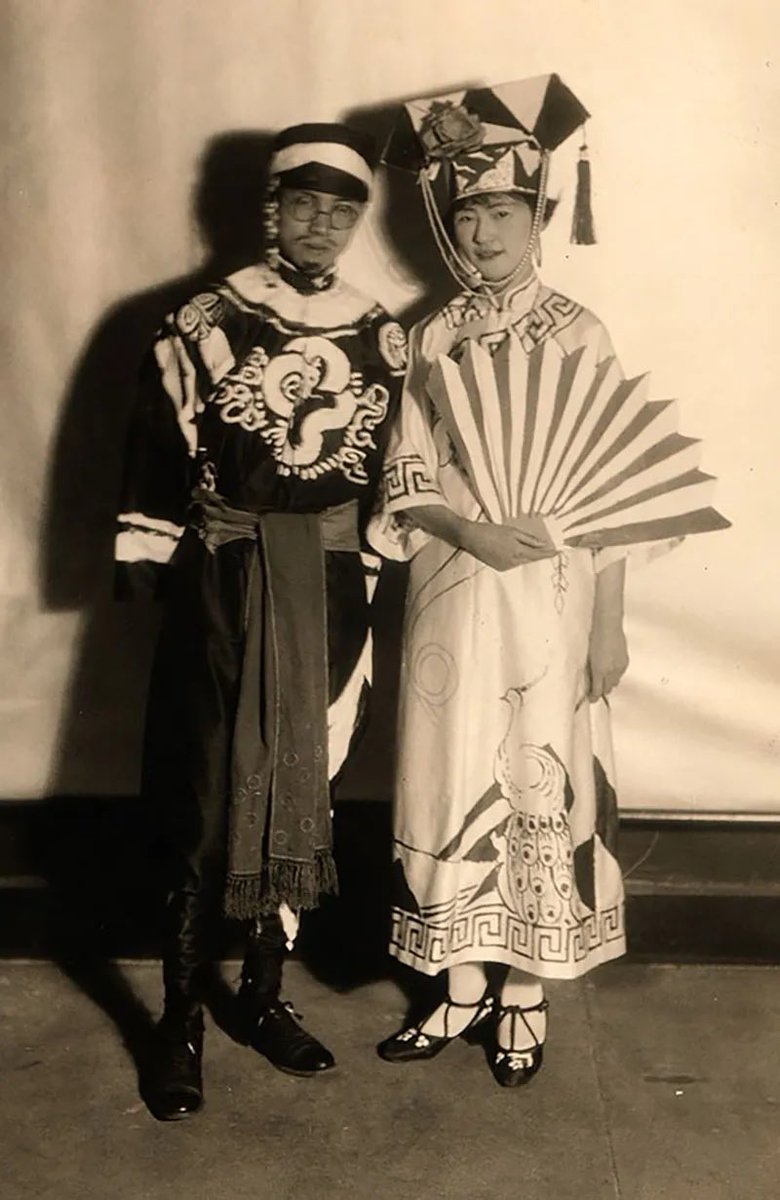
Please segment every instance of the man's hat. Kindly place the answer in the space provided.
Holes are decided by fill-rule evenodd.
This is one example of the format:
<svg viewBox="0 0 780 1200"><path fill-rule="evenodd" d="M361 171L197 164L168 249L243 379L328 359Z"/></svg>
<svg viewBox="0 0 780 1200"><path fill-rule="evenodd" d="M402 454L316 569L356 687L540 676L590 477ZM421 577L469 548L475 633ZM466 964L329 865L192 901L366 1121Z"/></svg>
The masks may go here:
<svg viewBox="0 0 780 1200"><path fill-rule="evenodd" d="M360 202L368 200L373 174L375 154L372 140L365 134L340 124L308 123L286 128L274 140L268 174L282 186L329 193Z"/></svg>
<svg viewBox="0 0 780 1200"><path fill-rule="evenodd" d="M555 73L490 87L480 87L407 102L384 151L383 162L431 179L445 170L449 203L493 191L538 194L542 178L543 159L580 127L590 115L584 106ZM579 171L581 185L584 177L589 188L589 176Z"/></svg>

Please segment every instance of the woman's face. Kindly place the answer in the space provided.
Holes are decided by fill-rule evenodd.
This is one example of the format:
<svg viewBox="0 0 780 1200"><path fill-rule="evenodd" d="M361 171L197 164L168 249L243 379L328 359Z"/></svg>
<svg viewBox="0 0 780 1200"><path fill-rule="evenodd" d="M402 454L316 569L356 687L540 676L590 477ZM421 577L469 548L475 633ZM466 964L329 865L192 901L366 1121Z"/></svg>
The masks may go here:
<svg viewBox="0 0 780 1200"><path fill-rule="evenodd" d="M530 208L523 200L506 193L494 193L475 197L461 203L456 210L453 219L455 243L460 253L476 266L486 281L497 281L511 274L518 266L526 252L533 223L533 216Z"/></svg>

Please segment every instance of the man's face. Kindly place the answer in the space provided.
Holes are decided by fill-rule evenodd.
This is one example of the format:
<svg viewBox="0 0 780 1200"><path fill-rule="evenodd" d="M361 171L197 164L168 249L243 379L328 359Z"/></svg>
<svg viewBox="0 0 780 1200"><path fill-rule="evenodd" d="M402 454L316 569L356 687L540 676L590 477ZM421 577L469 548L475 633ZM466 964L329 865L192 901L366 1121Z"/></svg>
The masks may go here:
<svg viewBox="0 0 780 1200"><path fill-rule="evenodd" d="M330 268L347 247L366 205L330 193L284 188L279 192L279 245L282 255L305 273L315 275Z"/></svg>
<svg viewBox="0 0 780 1200"><path fill-rule="evenodd" d="M497 281L508 276L520 263L528 245L533 219L531 210L523 200L509 194L496 193L476 197L462 203L454 213L453 224L456 244L461 253L478 268L483 278L488 281Z"/></svg>

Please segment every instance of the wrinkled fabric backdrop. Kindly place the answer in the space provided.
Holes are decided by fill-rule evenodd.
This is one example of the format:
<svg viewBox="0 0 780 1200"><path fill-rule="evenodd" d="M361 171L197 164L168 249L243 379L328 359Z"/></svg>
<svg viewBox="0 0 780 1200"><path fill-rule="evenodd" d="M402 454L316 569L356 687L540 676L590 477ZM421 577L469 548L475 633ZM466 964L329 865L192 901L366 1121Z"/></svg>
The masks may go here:
<svg viewBox="0 0 780 1200"><path fill-rule="evenodd" d="M594 309L607 324L628 373L652 372L654 397L682 399L682 430L705 439L704 467L719 476L718 506L733 520L733 530L693 540L630 578L631 669L614 704L621 795L625 808L736 815L780 812L778 494L780 340L776 328L779 215L780 48L774 0L636 0L555 0L550 4L465 0L221 0L5 0L3 27L4 214L0 576L2 591L0 798L131 794L137 789L144 690L156 617L153 607L116 606L111 599L111 539L125 426L140 354L162 313L205 275L243 262L255 242L259 177L267 132L296 121L346 116L385 128L391 102L479 81L496 82L557 70L589 106L598 245L587 249L567 245L578 139L559 154L552 181L563 202L545 241L544 278ZM387 184L371 222L350 252L344 273L400 314L420 312L421 275L436 277L422 210L413 190L395 180L390 213L383 216ZM400 582L385 586L380 688L370 742L345 785L348 795L389 795L393 727L392 682Z"/></svg>

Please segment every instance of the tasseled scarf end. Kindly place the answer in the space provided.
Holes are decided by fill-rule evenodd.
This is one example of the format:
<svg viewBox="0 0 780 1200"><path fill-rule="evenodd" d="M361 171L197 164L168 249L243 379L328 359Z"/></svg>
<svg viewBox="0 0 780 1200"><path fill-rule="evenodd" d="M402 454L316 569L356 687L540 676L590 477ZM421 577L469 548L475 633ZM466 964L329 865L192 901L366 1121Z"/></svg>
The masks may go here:
<svg viewBox="0 0 780 1200"><path fill-rule="evenodd" d="M335 864L330 850L317 851L314 862L299 862L282 859L273 860L264 866L262 876L228 875L225 892L224 909L226 917L243 920L277 912L282 903L286 903L293 911L313 909L317 907L323 894L338 894L338 884Z"/></svg>
<svg viewBox="0 0 780 1200"><path fill-rule="evenodd" d="M591 200L591 165L589 160L587 143L583 142L580 148L580 155L577 165L577 179L571 235L571 242L580 245L591 245L596 243Z"/></svg>

